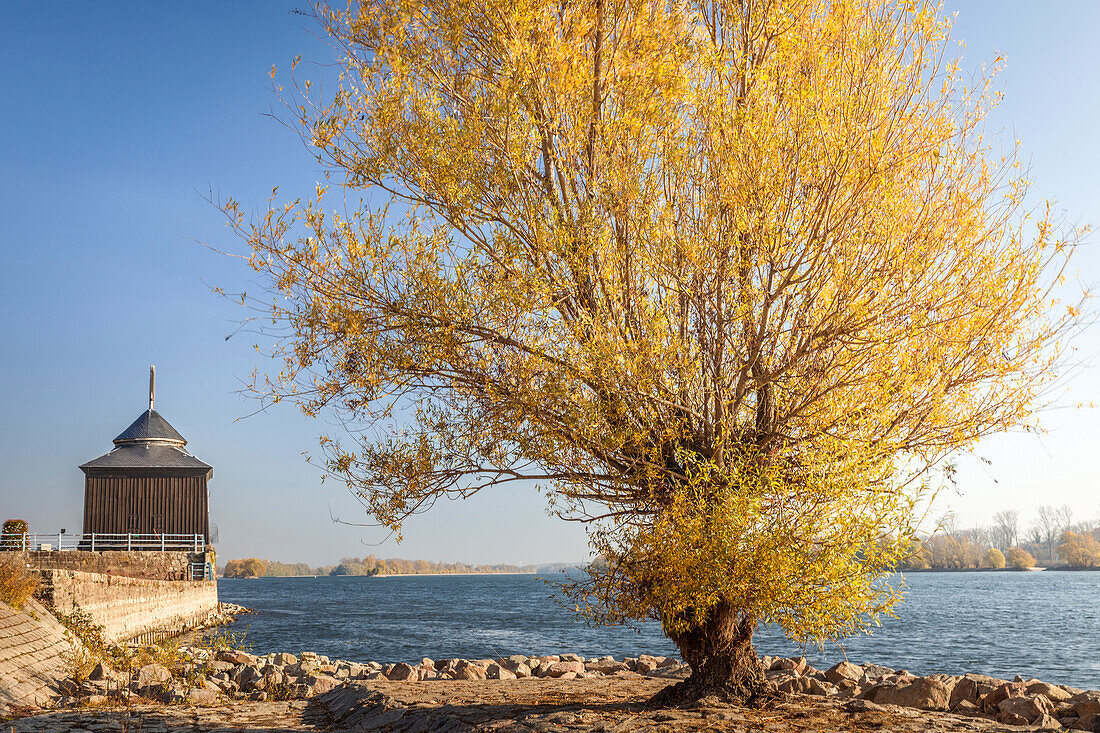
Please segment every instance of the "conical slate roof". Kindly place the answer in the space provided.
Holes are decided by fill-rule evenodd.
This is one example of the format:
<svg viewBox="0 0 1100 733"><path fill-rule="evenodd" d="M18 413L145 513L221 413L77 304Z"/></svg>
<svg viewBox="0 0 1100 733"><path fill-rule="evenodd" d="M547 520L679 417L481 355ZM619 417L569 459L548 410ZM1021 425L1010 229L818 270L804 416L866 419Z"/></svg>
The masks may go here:
<svg viewBox="0 0 1100 733"><path fill-rule="evenodd" d="M110 452L80 466L87 474L91 470L98 475L112 475L120 471L125 475L132 470L147 469L168 469L185 470L185 475L193 475L197 472L204 473L209 477L212 473L212 467L184 450L187 441L160 414L150 407L113 441L116 447Z"/></svg>
<svg viewBox="0 0 1100 733"><path fill-rule="evenodd" d="M113 443L117 446L134 443L152 442L177 444L181 446L186 445L187 441L157 412L153 409L149 409L138 417L130 426L114 439Z"/></svg>
<svg viewBox="0 0 1100 733"><path fill-rule="evenodd" d="M177 444L151 442L135 443L119 446L107 454L81 465L80 468L86 472L90 469L193 469L210 473L213 467L190 454Z"/></svg>

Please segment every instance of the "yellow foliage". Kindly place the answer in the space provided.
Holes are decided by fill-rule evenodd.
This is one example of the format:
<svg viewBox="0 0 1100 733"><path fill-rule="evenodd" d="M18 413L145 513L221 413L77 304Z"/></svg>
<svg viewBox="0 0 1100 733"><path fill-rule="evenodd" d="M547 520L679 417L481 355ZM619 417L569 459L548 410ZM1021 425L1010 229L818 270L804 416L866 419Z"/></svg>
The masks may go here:
<svg viewBox="0 0 1100 733"><path fill-rule="evenodd" d="M1006 559L1003 553L995 547L992 547L984 554L982 564L986 567L993 569L1003 569L1006 565Z"/></svg>
<svg viewBox="0 0 1100 733"><path fill-rule="evenodd" d="M276 206L254 223L230 200L229 224L252 245L251 264L272 292L266 307L282 369L253 385L266 401L295 400L309 416L331 409L354 428L352 445L324 437L328 470L346 481L377 520L393 529L443 496L465 496L485 486L532 480L545 487L562 516L593 522L593 546L605 558L574 591L581 610L604 622L657 616L672 634L701 622L721 600L749 623L776 622L798 641L830 639L870 628L900 597L886 573L909 554L913 515L947 456L1007 427L1027 425L1077 314L1052 295L1079 232L1058 235L1048 209L1028 221L1014 151L999 159L983 135L983 117L998 98L988 78L964 82L948 54L950 25L935 5L857 0L659 4L514 0L365 0L346 11L321 7L317 17L344 53L340 88L324 98L302 86L289 104L303 133L346 189L391 196L390 207L334 212L322 186L310 200Z"/></svg>
<svg viewBox="0 0 1100 733"><path fill-rule="evenodd" d="M26 569L18 562L0 556L0 600L18 611L31 599L38 588L40 581L40 575L35 571Z"/></svg>
<svg viewBox="0 0 1100 733"><path fill-rule="evenodd" d="M1067 530L1062 536L1062 540L1057 549L1059 557L1064 564L1071 567L1095 567L1100 566L1100 543L1092 536L1088 534L1080 534Z"/></svg>
<svg viewBox="0 0 1100 733"><path fill-rule="evenodd" d="M1006 561L1009 566L1018 569L1026 569L1036 566L1036 560L1031 554L1019 547L1008 548L1008 550L1005 554Z"/></svg>
<svg viewBox="0 0 1100 733"><path fill-rule="evenodd" d="M227 562L223 572L223 576L229 578L252 578L259 577L264 575L268 563L264 560L256 558L250 558L246 559L235 559Z"/></svg>

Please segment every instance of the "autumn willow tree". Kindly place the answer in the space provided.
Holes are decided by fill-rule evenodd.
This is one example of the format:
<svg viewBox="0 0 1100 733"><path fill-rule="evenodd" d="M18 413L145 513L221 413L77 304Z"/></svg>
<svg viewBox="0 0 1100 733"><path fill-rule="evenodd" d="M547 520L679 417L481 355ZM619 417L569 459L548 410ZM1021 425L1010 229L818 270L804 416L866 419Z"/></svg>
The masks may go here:
<svg viewBox="0 0 1100 733"><path fill-rule="evenodd" d="M230 201L230 221L252 246L251 263L273 294L265 306L282 368L255 386L269 400L297 400L308 415L334 411L350 430L343 438L324 438L328 469L345 480L377 520L393 529L440 498L528 480L545 488L562 517L588 522L599 560L571 590L581 611L600 623L658 618L693 670L667 701L712 693L750 698L763 682L751 637L759 624L778 624L796 642L831 640L867 629L899 599L885 575L909 550L915 506L946 456L991 433L1027 423L1075 313L1052 296L1072 243L1057 233L1047 213L1028 219L1014 155L996 156L982 136L982 118L996 99L987 77L965 80L950 56L949 24L936 7L870 0L654 2L628 0L366 0L344 11L321 6L316 15L339 51L340 88L321 91L302 82L286 97L295 123L343 193L339 207L324 190L252 220Z"/></svg>

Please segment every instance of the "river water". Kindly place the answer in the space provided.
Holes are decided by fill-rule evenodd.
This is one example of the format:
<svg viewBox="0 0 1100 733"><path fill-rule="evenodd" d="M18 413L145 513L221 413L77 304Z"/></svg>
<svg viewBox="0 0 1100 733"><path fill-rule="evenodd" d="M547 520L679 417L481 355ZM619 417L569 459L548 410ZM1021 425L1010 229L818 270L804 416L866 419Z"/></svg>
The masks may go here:
<svg viewBox="0 0 1100 733"><path fill-rule="evenodd" d="M534 575L486 575L482 576L442 576L219 579L220 599L256 609L259 613L241 617L231 630L245 633L245 642L259 653L312 651L345 660L393 662L458 657L471 658L575 652L589 657L610 654L618 658L646 653L674 656L675 650L654 622L635 630L627 627L589 628L552 600L553 588ZM819 669L845 658L858 663L872 662L920 674L977 672L1010 679L1017 674L1090 689L1100 689L1100 572L990 572L915 573L905 578L910 588L896 618L886 618L873 635L852 637L840 647L798 649L775 630L760 629L756 645L760 654L805 654Z"/></svg>

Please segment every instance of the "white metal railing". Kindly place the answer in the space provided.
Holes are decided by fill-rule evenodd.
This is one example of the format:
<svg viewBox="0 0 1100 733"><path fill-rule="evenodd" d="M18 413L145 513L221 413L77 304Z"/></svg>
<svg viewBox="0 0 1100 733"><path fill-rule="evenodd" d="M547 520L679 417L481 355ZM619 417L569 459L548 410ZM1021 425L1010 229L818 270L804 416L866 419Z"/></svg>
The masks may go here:
<svg viewBox="0 0 1100 733"><path fill-rule="evenodd" d="M50 534L38 533L8 534L0 537L0 550L45 551L86 550L90 551L113 550L152 550L156 551L181 550L202 551L207 543L204 534L119 533L86 533L72 534L59 532Z"/></svg>
<svg viewBox="0 0 1100 733"><path fill-rule="evenodd" d="M192 580L215 580L215 572L213 564L208 562L192 562L190 565L190 574Z"/></svg>

